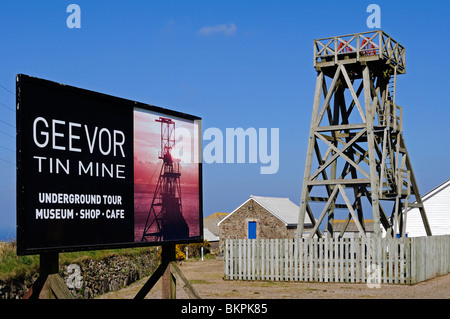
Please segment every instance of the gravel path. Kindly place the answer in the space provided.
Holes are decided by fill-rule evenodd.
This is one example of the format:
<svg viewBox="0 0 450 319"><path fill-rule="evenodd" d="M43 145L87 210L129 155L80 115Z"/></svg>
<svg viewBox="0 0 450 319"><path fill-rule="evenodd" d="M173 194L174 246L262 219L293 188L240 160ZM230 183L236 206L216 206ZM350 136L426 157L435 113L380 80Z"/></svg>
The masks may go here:
<svg viewBox="0 0 450 319"><path fill-rule="evenodd" d="M209 299L300 299L336 299L340 298L351 299L442 299L450 299L450 274L419 283L413 286L403 285L390 285L382 284L380 288L369 288L366 284L344 283L310 283L288 282L254 281L223 281L223 259L191 260L183 262L178 264L183 273L197 291L202 298ZM98 298L102 299L132 299L148 279L147 277L135 283L118 291L105 294ZM161 286L160 280L145 298L156 299L161 299ZM181 282L177 286L177 299L189 298L182 288Z"/></svg>

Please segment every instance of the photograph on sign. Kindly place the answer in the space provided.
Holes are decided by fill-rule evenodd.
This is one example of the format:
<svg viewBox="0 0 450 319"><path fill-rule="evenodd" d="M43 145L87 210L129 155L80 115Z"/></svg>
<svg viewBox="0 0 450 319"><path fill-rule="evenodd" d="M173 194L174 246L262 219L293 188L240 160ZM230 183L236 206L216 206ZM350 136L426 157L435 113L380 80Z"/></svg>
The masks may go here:
<svg viewBox="0 0 450 319"><path fill-rule="evenodd" d="M167 116L141 109L134 109L134 159L135 241L152 241L177 240L200 236L199 205L199 167L194 157L194 145L199 142L194 140L197 128L194 122Z"/></svg>
<svg viewBox="0 0 450 319"><path fill-rule="evenodd" d="M24 75L17 75L17 237L19 254L32 254L50 251L65 251L127 247L175 242L194 242L202 239L202 211L201 164L198 160L188 159L194 150L199 148L198 131L200 118L182 113ZM169 135L162 131L167 128L173 131Z"/></svg>

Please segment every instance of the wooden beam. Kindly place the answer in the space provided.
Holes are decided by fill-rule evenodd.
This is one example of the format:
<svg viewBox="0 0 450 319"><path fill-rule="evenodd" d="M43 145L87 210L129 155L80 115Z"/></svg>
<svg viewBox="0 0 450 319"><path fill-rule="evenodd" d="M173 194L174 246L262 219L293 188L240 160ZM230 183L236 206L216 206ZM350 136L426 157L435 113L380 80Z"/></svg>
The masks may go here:
<svg viewBox="0 0 450 319"><path fill-rule="evenodd" d="M326 131L326 132L330 131L334 131L353 130L358 130L366 128L368 126L365 124L343 124L343 125L323 126L318 126L315 128L315 132L321 132Z"/></svg>
<svg viewBox="0 0 450 319"><path fill-rule="evenodd" d="M345 202L354 221L362 237L366 239L367 237L364 229L360 223L358 217L357 217L353 208L346 194L344 189L341 185L337 185Z"/></svg>
<svg viewBox="0 0 450 319"><path fill-rule="evenodd" d="M145 297L157 282L160 279L165 276L162 283L162 295L163 299L176 297L176 291L175 287L176 283L175 278L171 275L169 266L171 262L176 260L175 255L175 244L164 244L162 247L161 259L161 263L155 271L144 285L136 295L134 299L144 299Z"/></svg>
<svg viewBox="0 0 450 319"><path fill-rule="evenodd" d="M352 99L352 102L351 102L349 107L346 112L346 118L350 118L349 117L356 103L354 99ZM361 82L356 93L356 97L359 98L361 91L362 93L363 87L363 81L361 81Z"/></svg>
<svg viewBox="0 0 450 319"><path fill-rule="evenodd" d="M340 150L336 147L330 143L320 134L316 133L315 135L321 139L323 141L336 152L332 157L332 158L325 163L324 166L319 169L312 175L311 179L315 176L320 173L320 171L327 167L325 167L325 165L327 166L339 156L343 158L353 166L359 171L366 177L369 178L369 174L366 172L346 155L342 152L344 151L354 143L365 131L366 130L363 130L355 136L342 150Z"/></svg>
<svg viewBox="0 0 450 319"><path fill-rule="evenodd" d="M72 294L59 274L59 253L44 253L40 255L40 261L39 276L27 292L23 298L28 299L74 299Z"/></svg>
<svg viewBox="0 0 450 319"><path fill-rule="evenodd" d="M161 278L161 289L162 299L176 299L176 279L172 273L171 270L171 263L169 263L166 268Z"/></svg>
<svg viewBox="0 0 450 319"><path fill-rule="evenodd" d="M327 180L323 180L309 181L308 184L312 186L323 185L335 185L339 184L344 185L365 185L370 184L370 179L368 178L366 179L345 179Z"/></svg>
<svg viewBox="0 0 450 319"><path fill-rule="evenodd" d="M190 299L202 299L186 277L184 275L177 265L175 261L170 263L172 273L180 278L183 283L184 283L183 288L188 295Z"/></svg>
<svg viewBox="0 0 450 319"><path fill-rule="evenodd" d="M311 118L311 125L309 135L308 147L307 151L304 174L301 195L301 196L298 225L297 234L297 238L302 238L303 235L304 225L307 203L306 199L308 195L309 191L309 187L308 182L310 179L311 170L313 157L315 140L314 133L317 121L317 117L319 112L320 102L320 98L322 86L324 79L324 75L322 71L319 71L317 75L312 115Z"/></svg>
<svg viewBox="0 0 450 319"><path fill-rule="evenodd" d="M410 177L412 188L416 201L419 206L419 210L427 235L428 236L432 236L432 233L425 210L420 194L414 173L412 167L409 157L407 152L405 143L403 139L403 135L399 134L400 139L399 143L401 148L402 147L405 151L406 159L406 166L410 173Z"/></svg>
<svg viewBox="0 0 450 319"><path fill-rule="evenodd" d="M341 67L341 71L344 77L348 87L350 91L353 98L353 101L355 101L357 108L364 123L366 123L366 117L358 99L358 97L355 92L353 86L353 85L350 80L344 65L341 64L340 67Z"/></svg>
<svg viewBox="0 0 450 319"><path fill-rule="evenodd" d="M168 261L161 263L144 285L136 295L133 299L144 299L145 297L148 293L163 275L168 265Z"/></svg>
<svg viewBox="0 0 450 319"><path fill-rule="evenodd" d="M67 285L58 273L54 273L56 274L50 274L47 279L49 285L48 287L50 288L53 295L56 299L74 299L74 297L68 288Z"/></svg>
<svg viewBox="0 0 450 319"><path fill-rule="evenodd" d="M373 192L372 201L372 209L374 224L374 233L376 238L381 238L380 228L379 227L380 223L379 208L379 202L377 190L378 188L378 182L376 166L375 151L375 139L373 130L374 126L373 119L373 109L371 105L370 82L371 82L370 75L370 71L368 66L366 64L363 69L364 94L365 100L366 119L367 129L367 133L369 157L370 178L371 190Z"/></svg>
<svg viewBox="0 0 450 319"><path fill-rule="evenodd" d="M340 238L342 238L345 232L345 230L346 230L351 219L351 215L350 212L347 216L346 220L345 220L342 228L338 236Z"/></svg>
<svg viewBox="0 0 450 319"><path fill-rule="evenodd" d="M329 89L327 96L326 96L320 112L315 120L315 126L319 126L321 122L325 112L328 109L331 98L335 90L336 84L340 74L340 68L337 68L336 72ZM320 95L319 97L319 104L320 102ZM316 89L317 91L317 86Z"/></svg>
<svg viewBox="0 0 450 319"><path fill-rule="evenodd" d="M339 188L335 187L327 202L318 219L315 226L314 227L309 235L308 239L311 240L314 235L318 229L318 228L323 220L331 204L334 200L335 197L338 190L338 189Z"/></svg>

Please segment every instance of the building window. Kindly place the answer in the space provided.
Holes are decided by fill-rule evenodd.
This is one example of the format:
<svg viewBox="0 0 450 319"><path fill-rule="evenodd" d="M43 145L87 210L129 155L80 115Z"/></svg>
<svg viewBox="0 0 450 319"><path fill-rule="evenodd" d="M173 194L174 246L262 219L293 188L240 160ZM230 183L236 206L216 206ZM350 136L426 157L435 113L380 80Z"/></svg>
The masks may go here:
<svg viewBox="0 0 450 319"><path fill-rule="evenodd" d="M254 221L249 221L248 224L248 239L256 239L256 222Z"/></svg>

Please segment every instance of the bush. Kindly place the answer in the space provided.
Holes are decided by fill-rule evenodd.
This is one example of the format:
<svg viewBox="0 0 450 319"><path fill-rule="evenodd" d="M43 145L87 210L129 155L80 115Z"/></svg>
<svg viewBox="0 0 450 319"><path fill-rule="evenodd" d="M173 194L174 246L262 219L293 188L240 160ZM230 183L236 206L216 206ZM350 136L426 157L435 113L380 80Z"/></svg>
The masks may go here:
<svg viewBox="0 0 450 319"><path fill-rule="evenodd" d="M201 243L181 244L177 244L175 247L175 254L176 254L175 258L180 261L186 259L186 253L185 255L186 247L188 247L188 253L190 258L195 257L200 257L201 255L201 249L203 246L203 251L204 255L210 253L211 245L208 241L205 240ZM159 255L161 259L161 257L162 249L159 249Z"/></svg>
<svg viewBox="0 0 450 319"><path fill-rule="evenodd" d="M186 247L188 247L188 251L189 257L200 257L201 255L201 249L203 246L203 253L206 254L210 253L211 245L208 241L204 240L202 243L198 243L184 244L176 245L180 248L184 255L184 259L186 257L184 252L186 251Z"/></svg>

